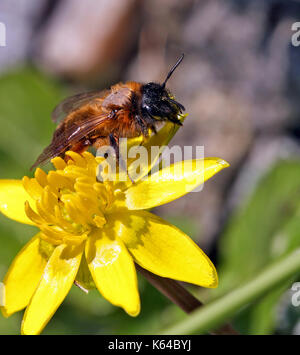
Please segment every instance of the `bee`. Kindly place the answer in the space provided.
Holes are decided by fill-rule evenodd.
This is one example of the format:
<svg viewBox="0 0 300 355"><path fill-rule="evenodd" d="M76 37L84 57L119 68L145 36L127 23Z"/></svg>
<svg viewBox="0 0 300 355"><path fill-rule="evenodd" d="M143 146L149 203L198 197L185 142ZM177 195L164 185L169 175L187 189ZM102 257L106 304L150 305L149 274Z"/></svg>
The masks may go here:
<svg viewBox="0 0 300 355"><path fill-rule="evenodd" d="M113 85L109 90L88 92L75 95L64 100L55 108L52 114L52 120L58 125L54 133L50 145L45 148L32 167L32 169L47 162L57 156L64 157L65 152L69 150L79 153L83 152L92 146L97 149L103 146L111 146L115 151L117 159L119 159L119 138L133 138L142 135L147 138L150 132L156 133L156 123L170 121L177 125L182 125L177 115L185 110L184 106L176 101L171 93L166 87L167 82L184 57L183 53L170 71L162 84L151 82L144 84L132 81Z"/></svg>

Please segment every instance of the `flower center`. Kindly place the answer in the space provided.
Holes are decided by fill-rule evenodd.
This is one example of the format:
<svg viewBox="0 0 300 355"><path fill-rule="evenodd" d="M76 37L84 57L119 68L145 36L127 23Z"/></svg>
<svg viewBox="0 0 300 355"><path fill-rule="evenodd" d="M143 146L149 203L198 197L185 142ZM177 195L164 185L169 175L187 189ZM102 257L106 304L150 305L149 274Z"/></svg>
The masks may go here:
<svg viewBox="0 0 300 355"><path fill-rule="evenodd" d="M25 190L35 199L35 206L31 206L26 202L25 210L27 215L41 230L41 237L52 244L57 245L64 243L78 244L85 240L95 228L102 228L106 223L105 213L110 209L115 199L113 186L110 182L101 183L96 180L96 171L100 161L87 152L82 156L72 152L67 153L72 159L66 163L60 158L55 158L52 162L57 170L51 171L47 174L38 168L33 179L26 177L22 180Z"/></svg>

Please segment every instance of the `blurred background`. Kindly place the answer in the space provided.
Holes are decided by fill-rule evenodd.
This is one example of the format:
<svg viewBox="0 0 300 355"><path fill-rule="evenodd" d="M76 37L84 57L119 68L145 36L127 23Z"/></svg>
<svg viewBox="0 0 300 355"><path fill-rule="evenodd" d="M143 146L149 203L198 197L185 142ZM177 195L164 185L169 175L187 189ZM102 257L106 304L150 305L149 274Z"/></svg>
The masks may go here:
<svg viewBox="0 0 300 355"><path fill-rule="evenodd" d="M165 206L155 209L156 213L178 226L193 238L213 260L219 272L220 286L215 290L207 290L187 285L194 294L206 303L219 297L254 277L267 265L299 245L300 239L300 48L292 45L292 24L300 20L300 1L278 0L164 0L0 0L0 22L6 26L6 46L0 46L0 178L20 178L31 173L28 169L45 146L49 144L55 127L50 118L51 111L63 97L86 90L107 88L119 81L161 81L183 51L186 55L184 61L169 81L168 86L190 114L171 144L188 145L204 145L205 155L221 157L230 163L231 167L206 183L203 191L191 194ZM75 286L46 328L43 334L136 334L151 333L173 324L184 317L183 312L173 305L139 276L142 310L139 317L131 318L120 309L112 306L95 291L85 294ZM244 334L300 334L300 309L291 305L290 285L300 278L295 277L242 310L231 320L238 331ZM0 215L0 281L4 276L7 269L17 252L35 232L34 228L17 224ZM19 334L21 312L7 319L0 316L0 334Z"/></svg>

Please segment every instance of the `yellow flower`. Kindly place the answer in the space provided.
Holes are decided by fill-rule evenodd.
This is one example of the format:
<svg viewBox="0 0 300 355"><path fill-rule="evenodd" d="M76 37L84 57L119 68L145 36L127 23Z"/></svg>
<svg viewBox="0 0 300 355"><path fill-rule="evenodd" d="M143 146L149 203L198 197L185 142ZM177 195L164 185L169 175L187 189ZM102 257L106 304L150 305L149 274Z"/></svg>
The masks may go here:
<svg viewBox="0 0 300 355"><path fill-rule="evenodd" d="M5 291L5 303L1 310L6 317L26 307L22 323L22 334L37 334L41 332L66 296L74 282L85 288L91 288L94 284L105 299L113 304L121 307L132 316L136 316L140 310L140 302L138 290L135 263L157 275L187 282L206 287L216 287L218 282L216 271L212 263L200 248L186 235L174 226L145 210L171 201L184 195L228 165L225 161L218 158L205 158L198 167L195 160L184 162L184 173L180 163L175 163L169 168L162 169L145 180L140 180L134 184L97 181L97 166L104 159L88 153L80 155L73 152L68 152L70 159L66 164L60 157L51 160L56 169L47 174L39 168L35 171L35 177L31 179L25 176L22 180L0 180L0 211L8 217L22 223L34 225L40 229L39 233L30 240L16 256L4 279Z"/></svg>

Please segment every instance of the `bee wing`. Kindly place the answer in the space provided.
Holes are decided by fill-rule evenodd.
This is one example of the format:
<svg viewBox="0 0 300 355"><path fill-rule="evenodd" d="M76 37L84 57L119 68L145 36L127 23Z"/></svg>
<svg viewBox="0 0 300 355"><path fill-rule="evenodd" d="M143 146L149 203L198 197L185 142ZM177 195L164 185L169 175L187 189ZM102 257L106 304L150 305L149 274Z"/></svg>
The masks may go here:
<svg viewBox="0 0 300 355"><path fill-rule="evenodd" d="M83 122L74 122L66 128L64 124L59 125L53 136L51 144L47 147L43 151L31 168L32 169L40 165L44 164L53 158L62 154L71 146L77 143L86 136L94 130L97 126L110 119L109 114L100 114L102 115L93 116L87 119Z"/></svg>
<svg viewBox="0 0 300 355"><path fill-rule="evenodd" d="M51 116L54 123L58 123L62 121L66 116L77 109L83 105L91 102L95 99L98 99L104 97L110 91L106 90L99 91L94 91L83 93L76 94L65 99L59 104L57 105L53 111Z"/></svg>

